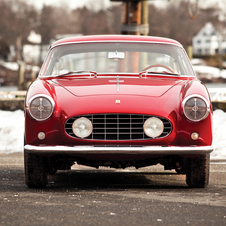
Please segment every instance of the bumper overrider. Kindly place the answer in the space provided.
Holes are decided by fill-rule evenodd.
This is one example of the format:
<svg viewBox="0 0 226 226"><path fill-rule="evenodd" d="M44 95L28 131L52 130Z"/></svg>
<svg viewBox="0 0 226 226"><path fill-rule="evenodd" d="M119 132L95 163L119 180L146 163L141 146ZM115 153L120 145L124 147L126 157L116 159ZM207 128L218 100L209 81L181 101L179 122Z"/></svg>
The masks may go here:
<svg viewBox="0 0 226 226"><path fill-rule="evenodd" d="M25 145L23 149L27 152L35 154L68 154L126 154L143 155L141 154L148 155L201 155L210 153L214 150L212 146L113 146L115 147L109 146L43 146Z"/></svg>

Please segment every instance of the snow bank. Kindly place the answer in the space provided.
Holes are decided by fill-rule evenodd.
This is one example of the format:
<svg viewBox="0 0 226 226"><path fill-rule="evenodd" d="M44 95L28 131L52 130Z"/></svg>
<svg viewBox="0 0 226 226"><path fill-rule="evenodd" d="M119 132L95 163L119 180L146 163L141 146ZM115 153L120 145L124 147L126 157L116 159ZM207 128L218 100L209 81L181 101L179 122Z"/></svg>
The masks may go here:
<svg viewBox="0 0 226 226"><path fill-rule="evenodd" d="M2 60L0 60L0 65L10 70L14 71L18 71L19 67L19 64L16 62L6 62ZM37 73L38 71L39 73L40 67L31 65L23 64L25 65L25 69L27 70L31 70Z"/></svg>
<svg viewBox="0 0 226 226"><path fill-rule="evenodd" d="M196 74L199 79L204 78L211 79L216 78L220 78L220 77L225 79L226 77L226 70L221 70L218 68L209 66L199 65L193 65L193 68Z"/></svg>
<svg viewBox="0 0 226 226"><path fill-rule="evenodd" d="M221 70L219 68L210 66L207 66L205 61L202 59L194 58L191 60L192 66L196 74L199 79L203 79L203 78L211 80L214 79L221 78L226 79L226 71L225 69Z"/></svg>
<svg viewBox="0 0 226 226"><path fill-rule="evenodd" d="M0 153L8 153L19 152L23 152L24 132L24 113L22 110L18 110L14 112L8 111L0 111Z"/></svg>
<svg viewBox="0 0 226 226"><path fill-rule="evenodd" d="M14 112L6 111L0 111L0 153L6 153L23 152L24 127L24 115L23 111L19 110ZM215 110L213 117L213 129L214 137L213 144L214 150L211 154L211 159L226 159L226 137L225 133L226 125L226 113L221 110Z"/></svg>
<svg viewBox="0 0 226 226"><path fill-rule="evenodd" d="M214 150L211 154L211 159L226 159L226 137L225 133L226 127L226 114L224 111L220 110L215 110L213 116L213 133L214 135L213 140L213 144Z"/></svg>

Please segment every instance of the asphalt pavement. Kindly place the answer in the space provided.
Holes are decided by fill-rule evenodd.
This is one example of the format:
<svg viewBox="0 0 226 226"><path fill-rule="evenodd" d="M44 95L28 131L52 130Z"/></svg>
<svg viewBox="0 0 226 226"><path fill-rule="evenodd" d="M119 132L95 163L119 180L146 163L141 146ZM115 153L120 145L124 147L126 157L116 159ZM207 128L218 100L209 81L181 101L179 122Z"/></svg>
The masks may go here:
<svg viewBox="0 0 226 226"><path fill-rule="evenodd" d="M226 225L226 164L223 162L211 162L210 183L207 188L190 189L185 182L185 175L176 174L175 171L163 171L162 166L147 167L136 170L132 168L124 170L118 170L103 168L98 170L88 167L74 165L72 171L59 171L55 176L50 176L48 186L44 189L31 189L27 188L24 181L23 158L22 152L14 154L0 154L0 225L27 225L31 226L36 225L74 225L78 226L109 225L137 226L146 225L174 225L203 225L207 226L212 225L217 226Z"/></svg>

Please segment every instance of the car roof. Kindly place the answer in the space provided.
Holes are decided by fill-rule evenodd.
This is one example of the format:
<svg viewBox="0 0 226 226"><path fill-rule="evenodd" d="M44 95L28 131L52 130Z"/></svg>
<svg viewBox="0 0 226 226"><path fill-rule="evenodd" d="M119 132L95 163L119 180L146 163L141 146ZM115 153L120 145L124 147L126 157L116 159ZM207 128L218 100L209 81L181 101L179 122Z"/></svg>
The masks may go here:
<svg viewBox="0 0 226 226"><path fill-rule="evenodd" d="M52 44L50 48L52 48L59 45L70 44L74 43L95 42L112 42L116 41L127 42L141 42L156 43L171 44L176 45L182 47L182 45L178 42L172 39L159 37L152 36L148 36L128 35L93 35L91 36L76 36L74 37L66 38L59 40Z"/></svg>

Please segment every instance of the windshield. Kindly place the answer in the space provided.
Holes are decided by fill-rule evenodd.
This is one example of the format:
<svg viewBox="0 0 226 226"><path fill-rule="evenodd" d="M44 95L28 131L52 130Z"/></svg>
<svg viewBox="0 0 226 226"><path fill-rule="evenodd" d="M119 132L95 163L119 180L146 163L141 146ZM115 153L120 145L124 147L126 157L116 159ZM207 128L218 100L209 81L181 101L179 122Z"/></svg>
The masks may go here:
<svg viewBox="0 0 226 226"><path fill-rule="evenodd" d="M121 42L107 42L105 43L83 43L62 45L54 48L49 53L40 73L41 76L53 76L71 74L71 72L77 73L87 71L94 71L99 74L104 73L138 73L146 70L148 73L169 74L192 76L194 76L194 74L187 56L184 50L177 46L166 44L131 43Z"/></svg>

